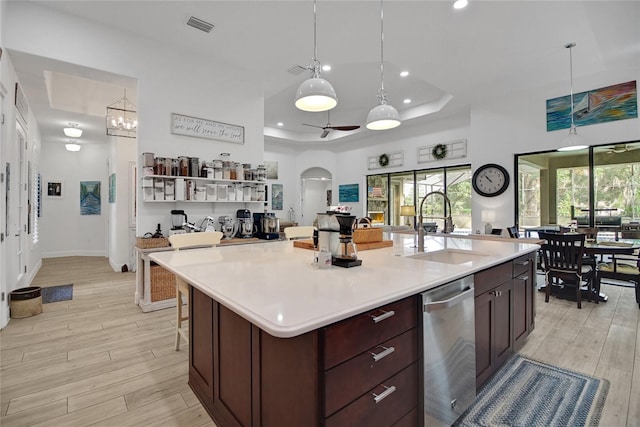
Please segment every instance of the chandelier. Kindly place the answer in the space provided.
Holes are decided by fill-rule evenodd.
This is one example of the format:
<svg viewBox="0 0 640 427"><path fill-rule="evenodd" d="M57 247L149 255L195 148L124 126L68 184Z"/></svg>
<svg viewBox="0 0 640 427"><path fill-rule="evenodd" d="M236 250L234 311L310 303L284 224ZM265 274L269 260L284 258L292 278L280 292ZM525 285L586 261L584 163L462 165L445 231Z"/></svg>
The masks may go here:
<svg viewBox="0 0 640 427"><path fill-rule="evenodd" d="M106 109L106 133L107 135L131 138L136 138L137 128L138 123L136 107L126 96L126 89L125 89L123 98L110 105Z"/></svg>

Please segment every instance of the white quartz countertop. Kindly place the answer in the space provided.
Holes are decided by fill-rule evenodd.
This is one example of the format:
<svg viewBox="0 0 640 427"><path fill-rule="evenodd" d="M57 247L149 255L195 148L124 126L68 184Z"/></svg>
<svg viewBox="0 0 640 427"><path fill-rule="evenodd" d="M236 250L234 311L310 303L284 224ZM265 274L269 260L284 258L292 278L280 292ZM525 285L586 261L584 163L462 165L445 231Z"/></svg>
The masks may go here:
<svg viewBox="0 0 640 427"><path fill-rule="evenodd" d="M357 256L363 261L360 267L320 269L312 264L313 250L293 248L293 241L281 241L263 245L245 245L150 253L149 258L181 277L195 287L273 336L285 338L299 335L380 306L421 292L536 250L538 245L526 243L518 243L517 239L507 239L503 242L476 240L451 237L425 237L425 252L430 253L447 249L454 252L469 251L476 255L472 260L456 264L412 259L411 255L416 255L415 235L385 234L386 238L394 239L394 247L362 251Z"/></svg>

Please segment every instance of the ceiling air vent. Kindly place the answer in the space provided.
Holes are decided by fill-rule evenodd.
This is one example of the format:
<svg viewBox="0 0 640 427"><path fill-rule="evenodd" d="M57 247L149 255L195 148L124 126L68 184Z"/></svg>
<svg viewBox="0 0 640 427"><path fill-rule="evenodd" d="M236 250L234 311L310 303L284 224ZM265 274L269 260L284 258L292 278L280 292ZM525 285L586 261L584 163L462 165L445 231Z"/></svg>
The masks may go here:
<svg viewBox="0 0 640 427"><path fill-rule="evenodd" d="M287 72L293 75L298 75L302 73L307 70L307 68L299 65L295 65L286 71L289 71Z"/></svg>
<svg viewBox="0 0 640 427"><path fill-rule="evenodd" d="M203 31L207 33L210 33L214 26L214 25L193 16L191 16L188 21L187 24L188 25L199 30Z"/></svg>

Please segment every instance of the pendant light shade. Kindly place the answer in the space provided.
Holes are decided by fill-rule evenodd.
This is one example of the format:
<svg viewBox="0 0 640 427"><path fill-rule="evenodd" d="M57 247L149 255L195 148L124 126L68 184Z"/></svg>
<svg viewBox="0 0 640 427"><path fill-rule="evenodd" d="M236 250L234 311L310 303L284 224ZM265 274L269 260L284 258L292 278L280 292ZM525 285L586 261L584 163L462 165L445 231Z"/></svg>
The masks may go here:
<svg viewBox="0 0 640 427"><path fill-rule="evenodd" d="M124 97L114 103L106 108L106 133L107 135L131 138L136 138L138 124L136 107L126 96L126 89L124 92Z"/></svg>
<svg viewBox="0 0 640 427"><path fill-rule="evenodd" d="M306 68L311 71L312 76L301 84L296 92L295 105L300 110L312 112L318 112L330 110L337 105L337 96L335 91L331 84L326 80L320 77L321 64L317 59L316 17L316 1L314 0L314 50L311 64Z"/></svg>
<svg viewBox="0 0 640 427"><path fill-rule="evenodd" d="M317 112L326 111L334 108L337 104L337 96L335 91L331 84L326 80L315 76L301 83L297 91L295 105L299 109L304 111Z"/></svg>
<svg viewBox="0 0 640 427"><path fill-rule="evenodd" d="M557 151L574 151L584 149L588 147L583 138L578 135L576 126L574 120L574 108L573 85L572 56L572 48L577 45L574 43L569 43L564 46L569 49L570 57L570 115L571 123L568 136L563 139Z"/></svg>
<svg viewBox="0 0 640 427"><path fill-rule="evenodd" d="M396 109L392 106L385 103L375 106L368 114L366 127L371 130L382 130L395 128L401 124L400 116Z"/></svg>
<svg viewBox="0 0 640 427"><path fill-rule="evenodd" d="M386 99L386 93L384 87L384 35L383 24L384 20L383 11L383 0L380 0L380 10L381 36L380 40L381 52L381 61L380 65L381 77L381 86L378 95L379 101L379 105L371 109L367 117L366 127L371 130L385 130L395 128L401 124L401 120L398 111L392 106L387 104Z"/></svg>

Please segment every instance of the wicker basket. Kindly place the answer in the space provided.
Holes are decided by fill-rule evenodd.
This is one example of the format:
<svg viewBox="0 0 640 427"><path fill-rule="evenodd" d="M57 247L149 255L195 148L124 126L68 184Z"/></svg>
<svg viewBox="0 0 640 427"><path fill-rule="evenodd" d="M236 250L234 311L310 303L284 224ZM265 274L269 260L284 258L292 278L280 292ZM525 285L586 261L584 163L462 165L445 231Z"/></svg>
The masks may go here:
<svg viewBox="0 0 640 427"><path fill-rule="evenodd" d="M141 249L145 249L165 247L170 247L169 243L168 238L149 238L137 237L136 246Z"/></svg>
<svg viewBox="0 0 640 427"><path fill-rule="evenodd" d="M150 265L150 271L151 289L150 293L152 302L175 298L176 298L176 288L175 275L158 265Z"/></svg>
<svg viewBox="0 0 640 427"><path fill-rule="evenodd" d="M366 243L383 242L383 232L382 228L375 227L371 227L370 224L365 228L360 228L363 224L361 223L357 229L353 233L353 240L355 244L362 243Z"/></svg>

